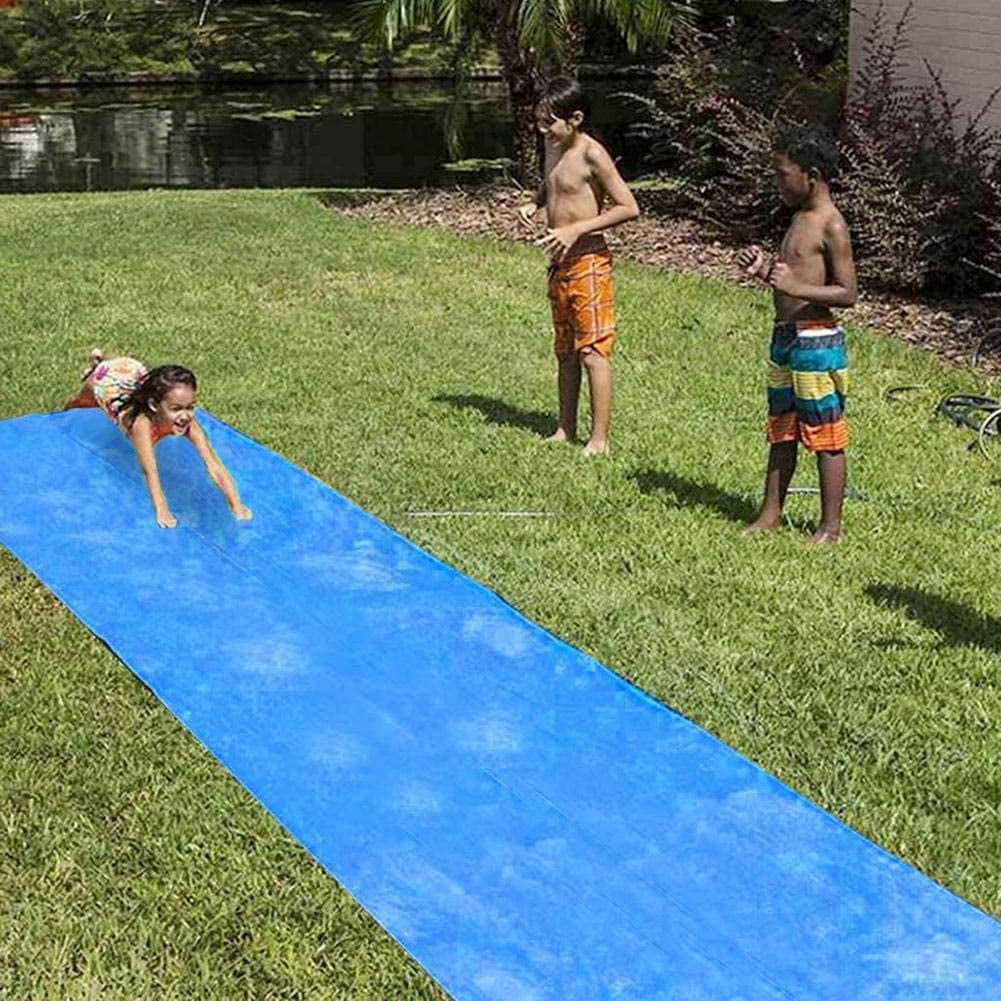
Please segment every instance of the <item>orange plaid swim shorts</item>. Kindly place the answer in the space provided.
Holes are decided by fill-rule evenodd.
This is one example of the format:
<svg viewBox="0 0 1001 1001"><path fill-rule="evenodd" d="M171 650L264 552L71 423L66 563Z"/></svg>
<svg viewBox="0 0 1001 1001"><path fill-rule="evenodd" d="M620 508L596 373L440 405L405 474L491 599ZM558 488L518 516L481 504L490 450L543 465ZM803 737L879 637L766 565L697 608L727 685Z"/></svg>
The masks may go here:
<svg viewBox="0 0 1001 1001"><path fill-rule="evenodd" d="M557 357L565 358L589 348L607 358L612 354L615 336L615 311L613 295L611 253L605 250L577 255L549 265L549 297L551 305L555 338L554 346Z"/></svg>

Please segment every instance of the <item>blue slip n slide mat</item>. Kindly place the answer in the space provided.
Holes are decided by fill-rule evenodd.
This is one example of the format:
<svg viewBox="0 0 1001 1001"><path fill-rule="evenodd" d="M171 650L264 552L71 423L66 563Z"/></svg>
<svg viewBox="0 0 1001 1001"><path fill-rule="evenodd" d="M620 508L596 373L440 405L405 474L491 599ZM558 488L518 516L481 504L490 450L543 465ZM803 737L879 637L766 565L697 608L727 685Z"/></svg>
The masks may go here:
<svg viewBox="0 0 1001 1001"><path fill-rule="evenodd" d="M205 413L200 419L256 516L249 524L234 521L188 443L170 438L157 447L164 488L180 526L172 532L157 528L132 448L101 412L91 410L0 421L0 540L98 635L265 807L459 1001L936 1001L1001 999L1001 925L864 839L701 730L529 621L484 588L431 557L307 474ZM167 570L173 598L162 601L162 572Z"/></svg>

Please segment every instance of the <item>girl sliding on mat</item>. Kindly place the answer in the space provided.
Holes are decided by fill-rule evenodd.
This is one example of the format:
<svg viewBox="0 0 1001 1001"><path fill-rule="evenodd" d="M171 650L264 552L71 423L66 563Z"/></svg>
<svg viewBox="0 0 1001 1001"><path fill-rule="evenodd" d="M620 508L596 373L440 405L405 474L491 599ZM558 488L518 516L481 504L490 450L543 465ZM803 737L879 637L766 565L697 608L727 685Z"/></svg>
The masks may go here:
<svg viewBox="0 0 1001 1001"><path fill-rule="evenodd" d="M208 474L224 495L231 511L240 520L250 519L253 513L240 500L232 478L213 450L204 432L195 419L196 379L191 370L175 365L161 366L148 371L142 363L127 357L106 358L96 349L91 352L91 363L85 372L81 391L67 402L65 409L99 407L117 424L133 444L148 487L158 525L165 528L175 528L176 520L169 509L160 484L154 448L158 441L170 435L184 436L189 439L204 462Z"/></svg>

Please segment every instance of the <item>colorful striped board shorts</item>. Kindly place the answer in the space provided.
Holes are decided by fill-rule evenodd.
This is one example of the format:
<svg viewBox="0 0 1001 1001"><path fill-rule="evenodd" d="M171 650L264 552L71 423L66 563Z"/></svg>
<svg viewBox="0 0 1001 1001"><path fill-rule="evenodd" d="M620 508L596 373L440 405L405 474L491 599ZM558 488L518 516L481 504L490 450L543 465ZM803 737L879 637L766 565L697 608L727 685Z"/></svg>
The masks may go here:
<svg viewBox="0 0 1001 1001"><path fill-rule="evenodd" d="M94 397L99 407L113 420L118 422L120 411L128 396L132 394L148 373L145 366L137 360L127 357L117 357L98 362L88 378Z"/></svg>
<svg viewBox="0 0 1001 1001"><path fill-rule="evenodd" d="M613 294L611 253L606 250L576 255L553 264L549 268L548 293L552 310L555 354L560 358L567 358L585 349L591 349L607 358L612 354L615 336L615 311Z"/></svg>
<svg viewBox="0 0 1001 1001"><path fill-rule="evenodd" d="M836 452L846 449L848 438L844 412L847 390L847 365L844 331L827 320L775 323L770 348L768 384L768 418L767 439L769 443L799 442L812 452Z"/></svg>

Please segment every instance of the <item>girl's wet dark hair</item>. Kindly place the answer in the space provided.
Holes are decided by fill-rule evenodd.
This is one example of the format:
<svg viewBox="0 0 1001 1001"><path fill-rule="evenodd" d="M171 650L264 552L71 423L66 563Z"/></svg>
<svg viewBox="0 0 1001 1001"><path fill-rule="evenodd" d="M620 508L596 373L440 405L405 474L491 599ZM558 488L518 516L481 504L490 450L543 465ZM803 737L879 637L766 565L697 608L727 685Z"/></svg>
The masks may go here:
<svg viewBox="0 0 1001 1001"><path fill-rule="evenodd" d="M781 128L775 144L776 153L784 154L804 171L816 170L828 182L837 176L839 167L839 155L835 139L826 129L814 125L794 124Z"/></svg>
<svg viewBox="0 0 1001 1001"><path fill-rule="evenodd" d="M569 77L556 77L551 80L541 89L537 104L551 112L554 117L567 121L577 111L582 111L585 126L591 115L591 101L576 79Z"/></svg>
<svg viewBox="0 0 1001 1001"><path fill-rule="evenodd" d="M146 413L149 417L149 404L158 405L169 391L176 386L189 386L193 392L198 389L195 374L185 367L174 365L163 365L150 370L134 392L127 397L119 412L119 419L126 428L130 428L140 413Z"/></svg>

